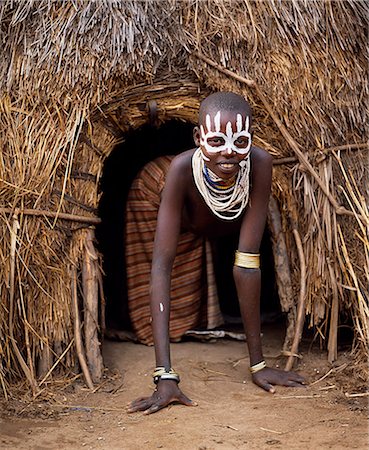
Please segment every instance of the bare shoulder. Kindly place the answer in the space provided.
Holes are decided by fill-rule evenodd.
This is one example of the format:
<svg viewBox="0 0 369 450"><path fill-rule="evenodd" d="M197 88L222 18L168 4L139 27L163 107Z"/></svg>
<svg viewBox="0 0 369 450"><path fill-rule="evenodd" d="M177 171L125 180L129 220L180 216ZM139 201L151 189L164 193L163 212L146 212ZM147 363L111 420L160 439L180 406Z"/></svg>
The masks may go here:
<svg viewBox="0 0 369 450"><path fill-rule="evenodd" d="M253 146L252 145L251 154L251 160L254 166L256 167L260 166L261 167L269 167L272 165L273 157L265 150L259 147Z"/></svg>
<svg viewBox="0 0 369 450"><path fill-rule="evenodd" d="M181 153L174 158L171 163L169 170L169 174L172 176L178 177L179 180L184 179L191 175L191 164L192 156L195 150L193 149Z"/></svg>
<svg viewBox="0 0 369 450"><path fill-rule="evenodd" d="M272 167L273 157L266 151L258 147L252 147L251 154L251 163L252 183L254 187L258 186L258 190L262 184L262 186L266 186L270 184L272 176Z"/></svg>
<svg viewBox="0 0 369 450"><path fill-rule="evenodd" d="M191 183L190 183L192 175L191 164L191 160L194 150L191 150L181 153L174 158L171 163L168 171L166 175L165 184L163 192L163 198L175 198L177 203L180 204L181 203L180 198L184 199L187 191Z"/></svg>

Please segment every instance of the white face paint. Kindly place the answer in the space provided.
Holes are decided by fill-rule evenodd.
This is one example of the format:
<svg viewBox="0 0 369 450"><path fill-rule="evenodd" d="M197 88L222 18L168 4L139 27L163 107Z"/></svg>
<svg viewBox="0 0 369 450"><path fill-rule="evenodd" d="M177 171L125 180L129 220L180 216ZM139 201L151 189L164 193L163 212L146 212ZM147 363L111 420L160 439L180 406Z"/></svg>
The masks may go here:
<svg viewBox="0 0 369 450"><path fill-rule="evenodd" d="M236 123L237 132L233 132L232 126L232 122L227 122L226 127L226 134L220 131L221 112L219 110L214 118L214 130L212 132L211 119L209 114L206 115L206 125L207 131L206 133L203 125L200 126L200 144L205 148L207 152L212 154L225 151L226 149L229 154L233 152L243 155L247 155L249 153L251 146L251 135L249 129L249 117L247 116L243 124L243 119L241 114L237 114ZM248 139L248 143L246 147L242 148L238 147L235 143L239 137L244 137ZM207 141L211 138L218 138L223 140L225 144L213 146ZM204 159L208 159L205 156Z"/></svg>

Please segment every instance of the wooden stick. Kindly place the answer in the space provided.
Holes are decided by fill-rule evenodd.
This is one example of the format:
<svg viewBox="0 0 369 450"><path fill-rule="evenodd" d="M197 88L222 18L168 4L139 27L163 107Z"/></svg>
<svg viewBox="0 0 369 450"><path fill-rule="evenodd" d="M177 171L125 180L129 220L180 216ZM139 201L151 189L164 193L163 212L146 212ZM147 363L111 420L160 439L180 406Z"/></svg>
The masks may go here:
<svg viewBox="0 0 369 450"><path fill-rule="evenodd" d="M330 315L330 321L328 343L327 347L328 349L328 361L331 363L337 359L337 349L338 345L337 340L338 327L339 315L339 297L334 269L333 270L332 263L328 260L328 268L332 282L331 281L332 291L332 301Z"/></svg>
<svg viewBox="0 0 369 450"><path fill-rule="evenodd" d="M331 369L323 376L317 380L309 384L309 386L312 386L320 382L326 378L333 372L334 372L334 368Z"/></svg>
<svg viewBox="0 0 369 450"><path fill-rule="evenodd" d="M57 217L60 219L89 224L97 224L101 223L101 219L96 217L92 217L82 216L66 213L59 213L50 211L35 209L22 209L18 208L14 209L8 208L0 208L0 214L3 213L7 214L12 213L19 215L42 216L53 218Z"/></svg>
<svg viewBox="0 0 369 450"><path fill-rule="evenodd" d="M326 394L315 394L311 395L304 395L286 396L277 396L274 398L283 399L310 399L317 398L326 397Z"/></svg>
<svg viewBox="0 0 369 450"><path fill-rule="evenodd" d="M337 214L342 215L346 215L360 217L365 223L369 224L369 220L365 217L361 215L357 215L352 211L347 210L344 206L339 205L337 201L326 186L323 180L321 180L318 174L314 169L303 152L301 151L299 146L288 131L279 118L264 94L254 80L249 80L221 66L205 56L195 51L191 53L219 71L227 75L248 86L253 88L263 105L274 121L281 133L292 149L301 163L315 180L332 205L335 209Z"/></svg>
<svg viewBox="0 0 369 450"><path fill-rule="evenodd" d="M63 357L64 357L71 347L74 341L74 339L72 339L72 340L64 351L58 358L52 366L44 376L39 385L41 386L46 380L50 375L56 367L61 361Z"/></svg>
<svg viewBox="0 0 369 450"><path fill-rule="evenodd" d="M8 395L6 387L4 378L3 373L2 364L0 367L0 381L1 385L4 395L5 401L8 401Z"/></svg>
<svg viewBox="0 0 369 450"><path fill-rule="evenodd" d="M350 398L364 397L369 396L369 392L359 393L355 393L351 394L346 392L345 395L345 397Z"/></svg>
<svg viewBox="0 0 369 450"><path fill-rule="evenodd" d="M274 261L278 291L279 296L282 309L285 312L290 310L293 303L292 286L289 260L285 238L282 228L281 217L278 205L276 200L272 195L269 200L268 211L268 223L272 238Z"/></svg>
<svg viewBox="0 0 369 450"><path fill-rule="evenodd" d="M116 408L112 407L96 406L79 405L61 404L57 404L53 403L51 407L56 407L74 409L82 409L80 410L89 409L99 411L106 411L123 412L127 412L127 408Z"/></svg>
<svg viewBox="0 0 369 450"><path fill-rule="evenodd" d="M326 148L321 149L322 152L326 154L334 152L350 150L359 149L368 148L369 144L369 143L356 143L354 144L349 144L338 146Z"/></svg>
<svg viewBox="0 0 369 450"><path fill-rule="evenodd" d="M325 154L326 155L333 152L349 150L357 150L365 148L368 148L369 144L367 143L359 143L357 144L349 144L340 146L324 148L322 149L317 149L314 151L319 151ZM277 158L273 160L273 165L281 165L286 164L293 163L298 161L298 158L294 156L291 156L287 157Z"/></svg>
<svg viewBox="0 0 369 450"><path fill-rule="evenodd" d="M39 379L44 377L49 371L52 366L53 360L49 345L45 345L42 350L38 361L37 374L37 375ZM41 382L40 385L41 387Z"/></svg>
<svg viewBox="0 0 369 450"><path fill-rule="evenodd" d="M66 201L86 211L96 214L97 210L96 208L88 206L81 202L80 202L73 197L69 195L64 193L64 197L62 192L56 189L53 189L52 194L54 194L58 197L61 198L61 197Z"/></svg>
<svg viewBox="0 0 369 450"><path fill-rule="evenodd" d="M76 348L77 354L81 369L85 379L87 385L89 389L93 391L94 387L88 367L86 361L84 353L82 340L80 328L81 328L80 321L78 305L77 294L77 277L76 268L73 266L71 270L71 282L72 312L74 320L74 337Z"/></svg>
<svg viewBox="0 0 369 450"><path fill-rule="evenodd" d="M286 350L282 350L284 351L281 351L280 355L283 356L292 356L297 358L302 359L302 355L297 353L291 353L293 352Z"/></svg>
<svg viewBox="0 0 369 450"><path fill-rule="evenodd" d="M9 329L10 339L14 352L23 371L31 387L33 395L37 394L39 390L37 383L31 371L27 365L17 346L17 342L14 336L14 304L15 282L15 260L16 250L17 234L20 227L17 214L14 214L12 219L11 238L10 263L10 278L9 301Z"/></svg>
<svg viewBox="0 0 369 450"><path fill-rule="evenodd" d="M328 385L330 386L326 386L318 388L319 391L325 391L336 388L336 385Z"/></svg>
<svg viewBox="0 0 369 450"><path fill-rule="evenodd" d="M98 272L97 274L99 290L100 302L100 314L101 334L102 338L104 337L106 329L106 317L105 313L106 307L106 303L104 291L103 280L101 271L100 267L97 268Z"/></svg>
<svg viewBox="0 0 369 450"><path fill-rule="evenodd" d="M293 365L294 359L294 354L298 354L298 348L302 333L305 315L305 308L306 286L306 267L305 258L303 250L302 243L300 236L295 226L293 229L293 233L297 247L300 264L300 293L297 311L297 318L295 328L295 333L291 348L291 354L286 362L285 371L291 370Z"/></svg>
<svg viewBox="0 0 369 450"><path fill-rule="evenodd" d="M101 352L101 345L98 338L99 294L98 278L97 274L99 269L98 266L98 257L93 244L94 236L94 232L91 228L86 231L85 250L82 268L82 276L84 307L84 329L86 352L87 362L94 382L100 382L103 372L103 364Z"/></svg>
<svg viewBox="0 0 369 450"><path fill-rule="evenodd" d="M20 301L22 316L23 314L24 334L25 342L27 358L27 364L33 378L35 378L34 369L34 358L32 357L32 353L30 341L29 336L29 323L27 319L27 315L26 310L23 293L23 284L21 278L22 277L18 277L18 285ZM20 272L19 265L17 260L16 267L19 274Z"/></svg>
<svg viewBox="0 0 369 450"><path fill-rule="evenodd" d="M270 429L265 428L263 427L259 427L261 430L277 434L283 434L283 432L278 431Z"/></svg>
<svg viewBox="0 0 369 450"><path fill-rule="evenodd" d="M219 65L209 58L204 55L199 53L195 51L192 51L191 53L208 64L209 65L215 68L220 72L235 79L248 86L253 87L257 84L254 80L246 79L246 78L235 73L234 72Z"/></svg>
<svg viewBox="0 0 369 450"><path fill-rule="evenodd" d="M273 164L274 166L281 165L298 162L298 158L294 156L290 156L292 157L288 157L278 158L273 160Z"/></svg>

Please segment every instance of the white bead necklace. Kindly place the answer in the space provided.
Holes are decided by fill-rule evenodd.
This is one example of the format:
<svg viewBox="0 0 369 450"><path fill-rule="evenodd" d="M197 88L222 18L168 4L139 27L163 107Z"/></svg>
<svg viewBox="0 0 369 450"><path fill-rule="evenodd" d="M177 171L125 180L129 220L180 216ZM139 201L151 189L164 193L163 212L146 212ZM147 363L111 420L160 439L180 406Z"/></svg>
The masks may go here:
<svg viewBox="0 0 369 450"><path fill-rule="evenodd" d="M249 156L239 163L240 167L237 176L235 184L228 189L224 190L217 190L206 181L204 174L204 160L200 147L194 153L192 157L192 168L194 180L197 187L206 204L216 216L224 220L235 220L240 216L248 203L249 195L249 184L250 160Z"/></svg>

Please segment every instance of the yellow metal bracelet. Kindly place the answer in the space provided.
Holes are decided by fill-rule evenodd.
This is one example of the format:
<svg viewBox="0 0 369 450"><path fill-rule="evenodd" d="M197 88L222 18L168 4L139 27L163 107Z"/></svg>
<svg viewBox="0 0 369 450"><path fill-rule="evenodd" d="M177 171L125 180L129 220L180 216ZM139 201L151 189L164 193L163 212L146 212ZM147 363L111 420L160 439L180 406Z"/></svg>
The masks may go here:
<svg viewBox="0 0 369 450"><path fill-rule="evenodd" d="M260 254L255 254L243 252L236 250L235 254L235 258L234 265L239 267L246 268L254 269L256 268L260 268Z"/></svg>

